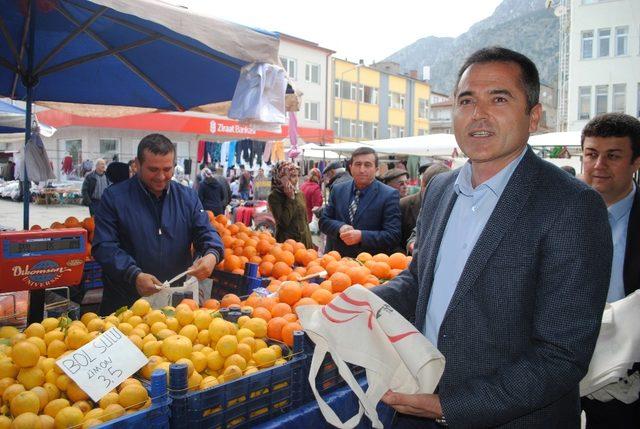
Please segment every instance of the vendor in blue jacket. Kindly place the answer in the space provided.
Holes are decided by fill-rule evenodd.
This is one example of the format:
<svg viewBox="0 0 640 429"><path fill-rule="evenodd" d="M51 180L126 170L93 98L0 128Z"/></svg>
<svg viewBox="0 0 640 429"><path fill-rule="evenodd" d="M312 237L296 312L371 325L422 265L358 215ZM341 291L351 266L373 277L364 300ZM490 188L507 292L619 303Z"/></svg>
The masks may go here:
<svg viewBox="0 0 640 429"><path fill-rule="evenodd" d="M123 306L129 306L140 297L155 294L163 283L188 269L190 274L201 280L209 277L224 251L220 237L211 225L195 191L172 180L176 158L176 148L168 138L159 134L152 134L143 138L138 146L136 164L138 173L129 179L108 188L103 195L95 216L95 233L92 250L93 257L102 266L104 290L100 310L101 315L108 315ZM192 244L196 253L192 255Z"/></svg>

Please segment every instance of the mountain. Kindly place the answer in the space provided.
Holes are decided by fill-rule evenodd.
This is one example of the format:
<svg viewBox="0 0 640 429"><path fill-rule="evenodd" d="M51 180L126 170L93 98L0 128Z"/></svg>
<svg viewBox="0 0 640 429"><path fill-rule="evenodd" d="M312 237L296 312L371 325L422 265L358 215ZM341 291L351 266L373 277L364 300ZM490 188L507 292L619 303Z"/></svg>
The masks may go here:
<svg viewBox="0 0 640 429"><path fill-rule="evenodd" d="M552 10L545 8L545 0L504 0L495 10L491 16L475 24L465 33L455 38L427 36L401 49L384 60L399 63L402 71L407 73L411 70L417 70L421 73L424 66L430 66L431 84L434 91L447 94L451 93L456 80L458 69L469 54L483 47L499 45L521 52L531 58L537 65L542 82L555 87L558 73L559 23Z"/></svg>

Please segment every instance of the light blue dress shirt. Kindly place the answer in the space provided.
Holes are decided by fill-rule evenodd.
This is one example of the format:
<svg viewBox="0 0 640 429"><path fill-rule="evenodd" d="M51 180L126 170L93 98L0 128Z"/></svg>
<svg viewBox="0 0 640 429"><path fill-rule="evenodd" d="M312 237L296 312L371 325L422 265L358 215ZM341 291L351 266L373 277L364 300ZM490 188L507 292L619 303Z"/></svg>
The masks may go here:
<svg viewBox="0 0 640 429"><path fill-rule="evenodd" d="M613 250L612 268L607 298L607 302L613 302L621 299L625 297L624 279L623 276L629 218L636 190L636 186L633 182L633 188L631 192L621 200L608 207L608 218L612 232Z"/></svg>
<svg viewBox="0 0 640 429"><path fill-rule="evenodd" d="M427 308L424 335L437 348L440 327L467 260L506 186L514 171L526 152L526 146L521 154L497 174L474 189L472 185L472 172L471 163L467 162L462 168L454 184L454 189L458 196L452 210L443 235L436 261L434 279Z"/></svg>

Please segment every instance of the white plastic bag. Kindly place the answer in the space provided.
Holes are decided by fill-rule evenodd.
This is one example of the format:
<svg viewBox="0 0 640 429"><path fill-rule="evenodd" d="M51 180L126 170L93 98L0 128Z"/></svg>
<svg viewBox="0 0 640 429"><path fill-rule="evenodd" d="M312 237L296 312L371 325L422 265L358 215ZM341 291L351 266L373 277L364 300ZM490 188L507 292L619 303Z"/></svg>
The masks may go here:
<svg viewBox="0 0 640 429"><path fill-rule="evenodd" d="M171 287L164 285L161 290L154 294L143 298L148 301L153 309L160 309L166 306L170 306L172 303L172 296L176 293L191 293L194 300L200 304L200 298L199 283L197 278L188 276L182 287Z"/></svg>
<svg viewBox="0 0 640 429"><path fill-rule="evenodd" d="M315 345L310 369L309 382L320 409L327 422L339 428L354 428L365 413L375 428L381 428L382 424L377 415L376 407L383 395L389 390L406 394L433 393L444 370L445 362L444 356L409 322L376 295L360 285L356 285L349 288L325 306L299 306L297 312L303 328ZM330 354L340 374L359 399L359 413L343 423L318 393L315 380L326 353ZM365 394L346 364L354 364L365 368L368 386Z"/></svg>

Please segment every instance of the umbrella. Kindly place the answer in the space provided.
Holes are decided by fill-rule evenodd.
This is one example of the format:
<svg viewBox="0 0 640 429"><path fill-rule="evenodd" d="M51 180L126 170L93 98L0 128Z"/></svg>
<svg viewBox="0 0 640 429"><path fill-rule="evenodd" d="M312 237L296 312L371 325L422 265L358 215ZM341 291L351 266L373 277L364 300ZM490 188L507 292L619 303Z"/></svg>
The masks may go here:
<svg viewBox="0 0 640 429"><path fill-rule="evenodd" d="M278 64L279 41L277 35L248 28L158 0L0 0L0 96L26 101L25 138L30 139L32 102L77 103L92 105L126 106L179 111L232 99L242 66L253 62ZM24 185L24 229L29 227L29 187ZM31 295L37 302L29 309L29 319L35 319L44 297L40 293ZM25 185L29 184L26 170L24 176Z"/></svg>
<svg viewBox="0 0 640 429"><path fill-rule="evenodd" d="M24 140L25 127L24 129L26 110L0 100L0 142L4 142ZM55 133L56 129L45 124L39 123L40 133L47 137L51 137Z"/></svg>

